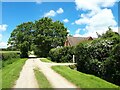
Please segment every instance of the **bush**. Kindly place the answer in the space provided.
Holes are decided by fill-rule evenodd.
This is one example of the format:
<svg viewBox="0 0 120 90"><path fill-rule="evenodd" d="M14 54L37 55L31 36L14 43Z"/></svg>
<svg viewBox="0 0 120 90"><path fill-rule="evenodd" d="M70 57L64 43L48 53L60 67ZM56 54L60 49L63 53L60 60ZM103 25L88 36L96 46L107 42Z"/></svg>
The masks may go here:
<svg viewBox="0 0 120 90"><path fill-rule="evenodd" d="M11 52L13 53L2 53L2 61L11 60L9 59L15 58L19 58L20 57L19 53Z"/></svg>
<svg viewBox="0 0 120 90"><path fill-rule="evenodd" d="M60 48L55 48L50 50L49 55L49 56L53 62L72 62L72 58L74 53L73 50L75 48L71 47L64 47Z"/></svg>
<svg viewBox="0 0 120 90"><path fill-rule="evenodd" d="M9 64L11 64L18 58L20 58L20 53L14 52L7 52L5 53L1 53L2 55L2 67L4 67ZM1 68L1 67L0 66L0 68Z"/></svg>
<svg viewBox="0 0 120 90"><path fill-rule="evenodd" d="M72 68L70 69L76 70L76 65L69 65L68 67Z"/></svg>
<svg viewBox="0 0 120 90"><path fill-rule="evenodd" d="M116 46L112 48L114 49L112 49L110 57L106 60L105 65L106 68L105 69L106 73L104 78L106 78L106 79L111 81L112 82L118 84L116 85L120 85L120 80L119 82L120 76L120 43L116 45L114 45Z"/></svg>
<svg viewBox="0 0 120 90"><path fill-rule="evenodd" d="M120 74L120 36L116 35L116 34L112 36L109 35L109 38L106 38L104 33L104 36L105 38L102 37L92 41L91 42L81 43L80 44L76 46L75 51L76 58L77 64L77 70L85 73L93 74L102 78L106 80L116 84L119 85L120 85L120 80L119 82Z"/></svg>

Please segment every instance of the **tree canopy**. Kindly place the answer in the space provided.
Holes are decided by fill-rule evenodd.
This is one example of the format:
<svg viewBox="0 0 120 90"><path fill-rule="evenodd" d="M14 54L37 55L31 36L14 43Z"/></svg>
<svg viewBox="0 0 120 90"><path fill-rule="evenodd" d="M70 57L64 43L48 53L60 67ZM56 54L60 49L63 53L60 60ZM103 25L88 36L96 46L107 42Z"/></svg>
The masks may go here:
<svg viewBox="0 0 120 90"><path fill-rule="evenodd" d="M35 22L35 30L34 34L35 40L34 38L35 49L35 53L40 56L44 56L45 57L49 52L51 48L54 48L58 46L63 46L67 35L67 28L64 27L64 24L59 21L57 21L53 22L51 18L46 18L48 17L44 18L43 18Z"/></svg>
<svg viewBox="0 0 120 90"><path fill-rule="evenodd" d="M27 55L29 49L30 49L31 40L32 38L31 31L33 27L33 23L31 22L26 22L28 23L23 23L19 25L15 28L11 34L11 35L8 41L8 44L11 45L11 46L16 48L20 50L22 54L21 53L22 56L20 57L28 57L28 53Z"/></svg>
<svg viewBox="0 0 120 90"><path fill-rule="evenodd" d="M67 35L68 33L67 34L67 29L64 25L64 24L59 21L53 21L51 18L45 17L43 18L42 18L34 22L30 22L24 23L21 24L16 27L11 34L10 38L9 39L8 44L12 46L13 47L18 48L21 52L22 57L27 57L28 55L28 51L30 50L34 50L35 54L39 55L37 56L42 56L46 57L51 48L54 48L58 46L63 46Z"/></svg>

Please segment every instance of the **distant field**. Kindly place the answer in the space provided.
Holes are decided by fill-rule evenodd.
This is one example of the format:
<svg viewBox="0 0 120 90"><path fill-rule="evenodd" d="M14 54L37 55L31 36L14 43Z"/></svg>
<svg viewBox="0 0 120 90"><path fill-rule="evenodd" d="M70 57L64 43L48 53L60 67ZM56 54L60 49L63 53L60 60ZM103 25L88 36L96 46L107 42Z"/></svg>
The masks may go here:
<svg viewBox="0 0 120 90"><path fill-rule="evenodd" d="M12 53L10 52L15 53L20 53L20 51L0 51L0 53Z"/></svg>

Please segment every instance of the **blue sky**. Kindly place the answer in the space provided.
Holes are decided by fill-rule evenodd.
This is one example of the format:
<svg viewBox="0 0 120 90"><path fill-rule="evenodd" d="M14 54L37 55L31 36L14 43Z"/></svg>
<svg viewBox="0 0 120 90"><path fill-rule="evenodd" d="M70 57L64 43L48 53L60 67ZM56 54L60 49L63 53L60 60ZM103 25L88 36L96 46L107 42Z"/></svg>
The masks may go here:
<svg viewBox="0 0 120 90"><path fill-rule="evenodd" d="M111 0L114 2L99 2L99 1L94 3L90 2L89 3L81 0L75 0L75 2L44 2L40 3L34 2L2 2L2 23L0 26L0 48L3 47L7 47L7 45L6 45L11 33L17 25L18 25L24 22L33 21L37 20L43 17L47 16L53 19L54 21L59 20L64 23L65 27L67 27L69 33L74 36L79 37L87 37L89 36L96 37L96 32L100 33L100 34L104 33L107 29L108 26L111 26L117 33L118 24L117 26L118 20L118 4L115 0ZM93 7L94 6L96 7Z"/></svg>

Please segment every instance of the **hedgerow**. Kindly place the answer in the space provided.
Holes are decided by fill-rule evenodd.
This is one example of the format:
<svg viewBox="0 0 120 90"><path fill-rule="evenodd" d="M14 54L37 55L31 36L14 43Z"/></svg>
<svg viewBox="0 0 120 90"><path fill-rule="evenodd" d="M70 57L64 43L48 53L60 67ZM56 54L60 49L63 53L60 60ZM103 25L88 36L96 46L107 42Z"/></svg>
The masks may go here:
<svg viewBox="0 0 120 90"><path fill-rule="evenodd" d="M108 32L99 38L90 42L86 43L80 43L80 44L76 46L75 50L75 54L77 63L77 70L85 73L93 74L102 78L106 80L116 84L119 85L120 85L120 80L119 82L120 74L120 35L116 34L113 32L110 31Z"/></svg>
<svg viewBox="0 0 120 90"><path fill-rule="evenodd" d="M9 64L11 64L16 60L18 59L16 58L20 58L20 53L14 52L8 52L4 53L1 53L0 55L3 55L1 56L2 60L2 67L4 67ZM0 66L0 68L1 68L1 67Z"/></svg>
<svg viewBox="0 0 120 90"><path fill-rule="evenodd" d="M20 57L19 53L13 52L9 53L2 53L2 61L5 61L9 59L15 58L19 58Z"/></svg>

